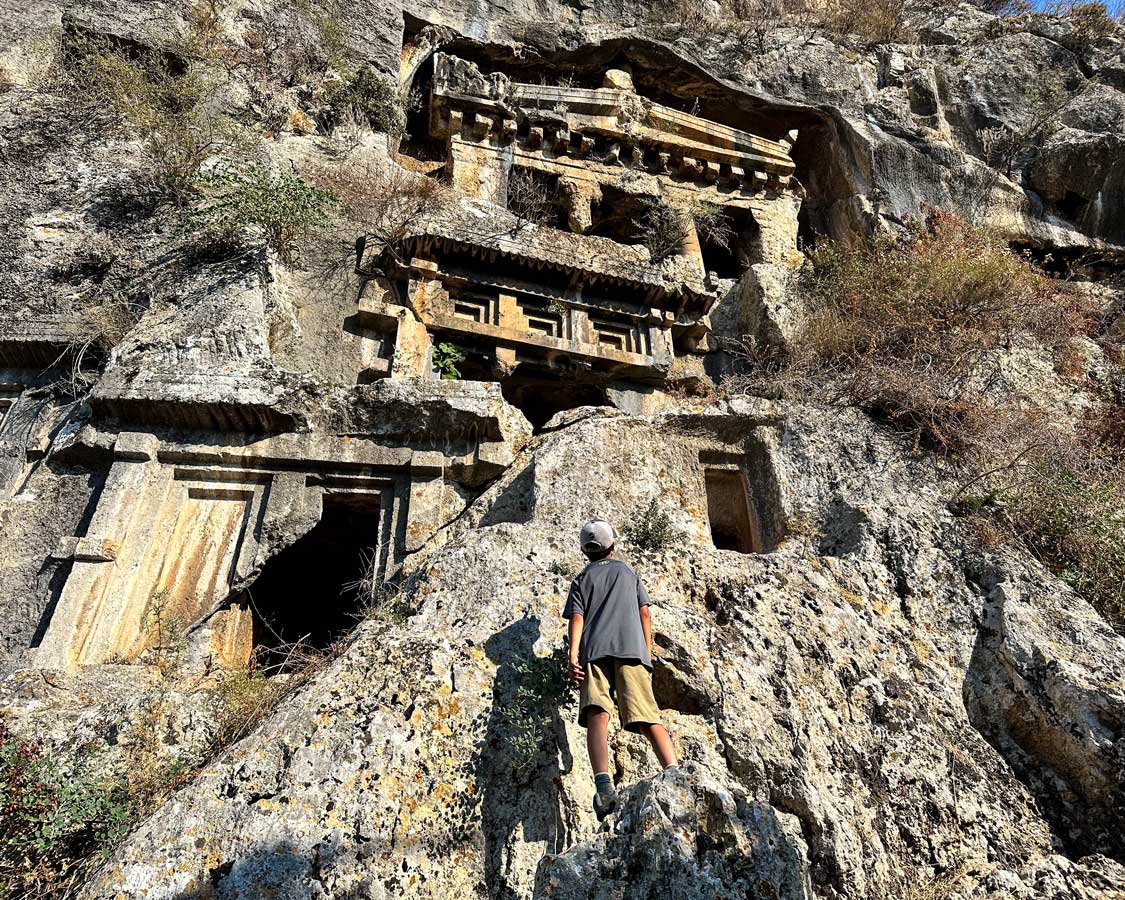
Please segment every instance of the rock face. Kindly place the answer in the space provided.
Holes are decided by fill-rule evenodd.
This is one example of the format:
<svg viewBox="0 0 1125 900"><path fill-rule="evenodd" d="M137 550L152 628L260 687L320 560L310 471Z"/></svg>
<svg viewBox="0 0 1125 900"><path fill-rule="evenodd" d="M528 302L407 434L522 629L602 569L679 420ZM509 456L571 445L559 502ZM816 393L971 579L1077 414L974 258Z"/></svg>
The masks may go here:
<svg viewBox="0 0 1125 900"><path fill-rule="evenodd" d="M1125 887L1113 830L1098 816L1059 818L1056 810L1112 809L1121 786L1114 725L1125 701L1119 687L1121 640L1086 606L1025 561L969 551L933 482L859 416L732 401L729 406L673 412L654 419L595 415L545 435L443 535L444 545L411 561L409 598L416 611L404 625L363 624L345 653L255 733L231 749L138 830L86 891L88 897L395 895L579 896L601 874L644 872L635 896L667 887L671 896L711 896L708 878L791 896L899 897L920 885L951 885L951 897L1034 896L1042 884L1066 885L1059 896L1102 896ZM666 508L680 537L661 555L629 552L656 603L656 693L686 764L683 773L631 788L609 833L599 834L589 806L592 790L573 701L545 691L532 707L515 705L520 685L541 684L565 631L559 613L575 558L569 536L589 514L629 523L654 497ZM757 555L712 548L705 480L718 459L746 467L756 507L786 523L790 536ZM615 775L623 789L654 771L641 739L619 732L612 743ZM1007 638L998 638L997 603L1004 607ZM691 879L698 893L674 893Z"/></svg>
<svg viewBox="0 0 1125 900"><path fill-rule="evenodd" d="M1096 277L1115 274L1124 244L1125 42L1116 26L1038 15L998 18L968 5L909 8L901 41L873 45L792 19L749 32L653 21L642 3L532 0L369 5L250 3L0 2L10 42L0 56L0 510L0 709L6 725L62 758L80 749L123 778L142 738L165 771L194 773L115 846L81 891L87 900L640 897L892 900L1125 897L1125 640L1032 558L1011 548L984 549L946 505L953 490L940 472L861 412L732 396L716 388L745 338L783 351L803 314L791 285L806 241L829 235L845 243L938 206L995 228L1045 262ZM222 75L201 102L258 141L248 158L270 176L334 185L336 232L288 246L262 222L208 240L154 182L152 143L104 108L79 117L60 68L85 36L132 58L147 47L165 53L173 80L196 67ZM622 799L618 814L598 824L575 697L563 684L564 596L581 563L574 535L591 516L609 517L655 602L655 691L684 764L661 775L640 738L614 730L611 768ZM1014 391L1072 429L1094 402L1083 380L1111 384L1120 366L1087 341L1081 378L1059 378L1048 355L1014 341L997 364ZM283 701L230 738L228 677L258 665ZM404 133L376 133L378 89L382 80ZM653 511L667 518L671 541L655 549L641 539ZM1110 285L1092 285L1110 330L1122 328ZM295 675L294 648L316 652L317 665ZM203 37L219 48L188 58Z"/></svg>

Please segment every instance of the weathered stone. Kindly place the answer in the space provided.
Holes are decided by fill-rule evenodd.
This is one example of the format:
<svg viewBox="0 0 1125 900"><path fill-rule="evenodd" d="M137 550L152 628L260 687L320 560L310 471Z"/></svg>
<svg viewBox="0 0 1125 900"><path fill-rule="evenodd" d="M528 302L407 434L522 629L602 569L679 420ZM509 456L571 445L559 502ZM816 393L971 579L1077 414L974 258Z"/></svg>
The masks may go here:
<svg viewBox="0 0 1125 900"><path fill-rule="evenodd" d="M65 760L80 746L120 777L142 726L160 735L159 758L203 770L127 837L85 888L87 898L743 896L862 898L1103 898L1125 894L1121 821L1122 641L1073 593L1013 547L984 552L946 508L950 486L859 413L706 394L744 336L785 348L803 314L791 289L800 236L851 239L904 222L926 204L952 209L1066 262L1094 250L1099 274L1113 273L1122 243L1121 34L1082 35L1066 17L995 17L968 5L910 9L903 41L874 47L785 20L740 42L715 29L635 23L636 4L512 0L336 6L327 25L305 6L222 4L204 9L223 44L220 89L205 102L266 139L254 151L261 164L311 179L343 157L449 178L459 195L441 215L419 216L399 245L358 261L362 285L326 275L340 260L327 240L295 265L256 245L237 255L195 246L178 213L152 190L150 143L76 108L48 77L64 35L87 34L179 55L200 10L177 3L5 2L9 41L0 55L0 186L0 604L4 724ZM529 686L554 683L576 527L595 514L633 526L652 501L669 516L675 540L661 553L622 544L656 601L656 690L685 767L659 777L642 741L615 731L612 764L623 807L605 830L597 826L573 700L548 692L517 717ZM277 648L262 639L262 615L286 608L304 624L347 612L347 627L320 636L335 656L266 721L219 757L202 762L224 711L214 689L224 675ZM1060 379L1042 350L1015 340L989 357L1013 393L1071 428L1099 405L1086 383L1114 384L1114 361L1091 342L1071 348L1082 376ZM401 140L375 135L323 99L364 63L426 100ZM657 260L637 227L656 197L686 220L697 202L718 204L734 220L728 253L693 225ZM283 87L252 71L257 41L294 26L308 42ZM503 208L514 168L545 178L552 205L539 223ZM140 320L110 340L98 304L121 299ZM182 660L169 667L153 610L184 629ZM374 612L341 609L341 587L353 578L369 585ZM397 582L411 615L402 623L376 605ZM466 355L459 382L434 350L443 343ZM333 569L331 583L308 590L301 568ZM321 564L349 539L362 559ZM1120 302L1096 298L1112 336ZM349 74L321 71L343 54Z"/></svg>
<svg viewBox="0 0 1125 900"><path fill-rule="evenodd" d="M806 900L813 896L805 864L806 849L798 818L751 801L717 783L698 764L690 763L650 780L642 781L619 800L621 805L606 833L546 861L536 896L559 898L645 898L659 896L682 898L710 898L763 895L788 900Z"/></svg>
<svg viewBox="0 0 1125 900"><path fill-rule="evenodd" d="M936 482L897 461L897 449L858 416L742 400L678 410L652 419L594 416L546 435L447 532L411 561L413 617L403 626L364 625L346 653L248 739L217 761L124 845L85 896L262 896L275 891L310 897L325 883L342 892L380 883L388 895L437 896L472 893L482 884L528 897L554 883L578 897L600 874L629 895L623 872L646 859L636 890L691 878L701 896L721 895L713 880L763 879L785 897L834 891L841 896L901 896L911 885L956 882L959 897L1030 894L1038 883L1058 884L1061 897L1090 897L1123 877L1119 864L1091 857L1080 866L1058 857L1038 803L1055 801L1035 779L1022 784L1010 768L1007 744L986 727L1040 707L1057 719L1059 756L1020 744L1038 764L1066 767L1089 803L1112 802L1108 749L1080 738L1091 715L1109 723L1125 707L1116 660L1122 642L1083 603L1019 556L976 556L943 506ZM518 762L510 740L520 724L504 713L528 666L542 666L563 637L564 572L579 565L568 534L594 511L627 525L654 497L680 534L674 550L652 556L626 546L656 602L657 696L687 766L686 773L627 788L654 766L636 737L616 735L613 765L626 801L611 831L599 835L588 806L591 788L571 705L544 701L533 762ZM759 555L719 549L704 474L729 463L741 466L758 523L796 532ZM1025 584L1027 617L1008 618L1005 627L1049 664L1053 681L1013 676L1025 663L981 650L995 645L994 628L979 612L993 602L973 570L989 579ZM1109 832L1087 831L1080 852L1111 851ZM1020 685L986 692L966 709L961 685ZM881 466L881 479L868 477L872 458Z"/></svg>

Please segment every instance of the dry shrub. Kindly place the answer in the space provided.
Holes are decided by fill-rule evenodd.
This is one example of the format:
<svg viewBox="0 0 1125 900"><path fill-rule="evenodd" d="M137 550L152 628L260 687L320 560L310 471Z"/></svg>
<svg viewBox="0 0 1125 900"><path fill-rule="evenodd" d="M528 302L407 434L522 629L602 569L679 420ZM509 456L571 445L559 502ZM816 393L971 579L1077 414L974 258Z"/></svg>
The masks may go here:
<svg viewBox="0 0 1125 900"><path fill-rule="evenodd" d="M901 40L905 37L905 19L908 8L905 0L828 0L823 9L823 24L828 30L844 35L854 35L871 44L889 43Z"/></svg>
<svg viewBox="0 0 1125 900"><path fill-rule="evenodd" d="M708 240L725 249L729 248L731 241L734 237L734 228L728 214L718 205L704 202L700 202L687 209L672 206L659 198L648 198L645 203L639 224L639 230L653 262L657 263L681 253L693 228L701 239Z"/></svg>
<svg viewBox="0 0 1125 900"><path fill-rule="evenodd" d="M765 51L767 34L777 27L789 27L804 31L824 30L835 33L856 35L870 43L884 43L901 39L904 35L904 23L907 7L906 0L829 0L823 3L806 0L721 0L718 13L709 12L701 0L665 0L650 7L644 24L650 27L670 28L685 37L695 40L727 39L735 43L752 42L760 53Z"/></svg>
<svg viewBox="0 0 1125 900"><path fill-rule="evenodd" d="M1102 454L1098 446L1063 445L1035 455L1018 481L1003 487L1000 494L1014 530L1028 548L1081 596L1085 596L1116 629L1125 631L1125 462Z"/></svg>
<svg viewBox="0 0 1125 900"><path fill-rule="evenodd" d="M954 466L962 481L950 504L960 512L988 517L986 532L998 528L1016 538L1087 599L1117 628L1125 625L1125 475L1120 450L1119 403L1109 403L1098 422L1075 433L1065 431L1006 384L998 361L1007 349L1031 343L1065 356L1072 339L1093 327L1096 320L1087 297L1043 276L997 237L948 214L931 211L900 238L886 237L852 247L825 243L814 250L800 286L808 314L787 355L748 348L749 374L731 381L734 387L761 393L832 401L861 407L908 435L916 448L931 449Z"/></svg>
<svg viewBox="0 0 1125 900"><path fill-rule="evenodd" d="M773 29L784 24L806 27L814 24L814 8L804 0L722 0L717 14L707 10L702 0L666 0L648 7L644 25L650 28L669 28L679 35L692 40L711 41L715 39L725 39L735 43L752 42L760 52L764 52L767 34Z"/></svg>
<svg viewBox="0 0 1125 900"><path fill-rule="evenodd" d="M338 236L349 249L343 260L332 260L333 268L353 258L351 249L359 238L357 251L373 259L386 250L399 257L404 239L419 232L425 223L454 207L453 193L442 183L422 175L369 160L351 160L338 164L315 167L308 172L309 181L333 196L338 204Z"/></svg>
<svg viewBox="0 0 1125 900"><path fill-rule="evenodd" d="M556 224L559 218L559 203L549 184L534 170L521 167L513 167L508 177L506 195L507 207L516 217L516 232L529 225L548 226Z"/></svg>
<svg viewBox="0 0 1125 900"><path fill-rule="evenodd" d="M1075 2L1075 0L1061 0L1048 9L1049 14L1064 17L1071 26L1071 33L1063 38L1061 42L1069 49L1077 53L1089 52L1113 37L1121 29L1122 7L1119 3L1111 7L1100 0L1093 2Z"/></svg>
<svg viewBox="0 0 1125 900"><path fill-rule="evenodd" d="M1059 348L1088 327L1090 320L1083 299L1037 272L1027 260L1011 252L1001 238L970 226L955 216L931 210L901 238L885 237L851 247L833 243L817 245L799 287L809 312L790 356L783 359L752 354L760 370L763 366L777 382L799 393L815 390L829 373L839 397L878 414L915 436L918 443L950 451L964 451L978 444L992 414L992 388L1002 388L994 356L1027 334Z"/></svg>
<svg viewBox="0 0 1125 900"><path fill-rule="evenodd" d="M134 49L100 36L69 34L64 46L60 87L91 116L109 113L140 138L152 165L145 167L155 186L179 202L192 191L192 183L204 162L212 156L244 150L249 140L244 129L215 109L214 98L221 85L220 77L195 57L199 44L193 40L181 50L184 56L148 49Z"/></svg>

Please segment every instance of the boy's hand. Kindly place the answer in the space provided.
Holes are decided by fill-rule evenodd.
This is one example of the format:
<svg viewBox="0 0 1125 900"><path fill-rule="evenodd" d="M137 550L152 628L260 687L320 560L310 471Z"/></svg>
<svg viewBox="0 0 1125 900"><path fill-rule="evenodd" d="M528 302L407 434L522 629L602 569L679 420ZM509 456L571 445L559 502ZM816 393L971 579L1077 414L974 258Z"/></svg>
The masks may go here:
<svg viewBox="0 0 1125 900"><path fill-rule="evenodd" d="M579 664L578 660L572 658L569 662L569 676L571 681L576 685L580 684L586 677L584 670Z"/></svg>

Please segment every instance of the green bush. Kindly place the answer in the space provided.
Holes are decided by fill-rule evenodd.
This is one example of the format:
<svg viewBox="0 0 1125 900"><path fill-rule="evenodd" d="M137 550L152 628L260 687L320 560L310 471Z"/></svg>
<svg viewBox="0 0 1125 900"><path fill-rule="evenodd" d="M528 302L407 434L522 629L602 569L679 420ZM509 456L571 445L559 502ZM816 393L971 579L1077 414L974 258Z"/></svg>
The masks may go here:
<svg viewBox="0 0 1125 900"><path fill-rule="evenodd" d="M570 690L567 675L567 657L565 649L560 647L549 657L532 656L510 663L515 682L512 700L501 711L501 725L510 756L514 775L523 780L534 776L552 739L551 726L553 710L569 700Z"/></svg>
<svg viewBox="0 0 1125 900"><path fill-rule="evenodd" d="M633 546L643 551L660 552L671 546L676 539L677 533L672 524L670 516L659 505L654 498L641 514L623 528L622 533L626 540Z"/></svg>
<svg viewBox="0 0 1125 900"><path fill-rule="evenodd" d="M329 226L331 212L336 204L335 198L326 191L313 186L291 173L275 173L258 164L227 164L197 177L195 183L199 196L189 212L189 225L197 233L221 242L233 242L244 227L262 228L267 244L288 262L294 262L306 240Z"/></svg>
<svg viewBox="0 0 1125 900"><path fill-rule="evenodd" d="M457 365L465 360L466 356L463 350L451 343L442 342L434 345L432 354L433 366L440 374L442 379L454 380L460 379L461 375Z"/></svg>
<svg viewBox="0 0 1125 900"><path fill-rule="evenodd" d="M119 783L99 781L85 760L80 758L74 771L66 772L36 744L20 739L0 723L0 891L5 897L38 898L61 896L77 885L98 852L107 848L128 830L131 818L128 804Z"/></svg>

